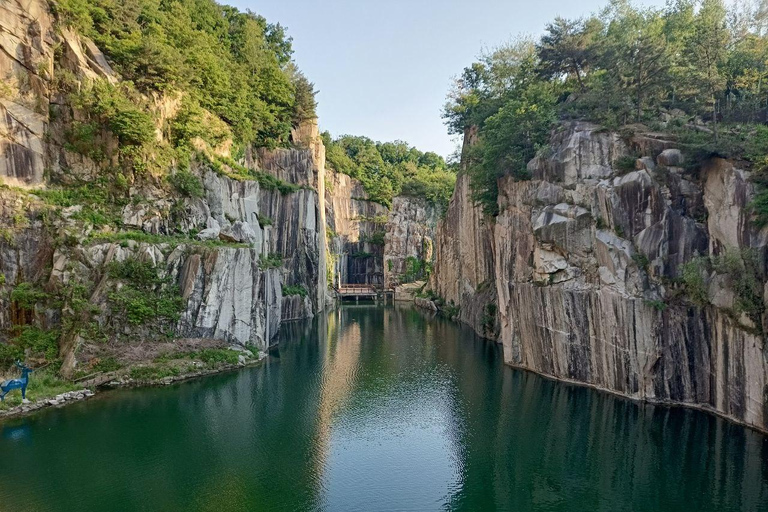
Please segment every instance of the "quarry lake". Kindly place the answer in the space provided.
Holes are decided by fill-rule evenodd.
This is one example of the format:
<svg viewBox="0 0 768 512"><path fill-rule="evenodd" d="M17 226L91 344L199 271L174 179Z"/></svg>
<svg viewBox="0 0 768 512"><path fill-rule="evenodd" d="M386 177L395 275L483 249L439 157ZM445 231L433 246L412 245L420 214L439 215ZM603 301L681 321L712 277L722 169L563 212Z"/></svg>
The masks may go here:
<svg viewBox="0 0 768 512"><path fill-rule="evenodd" d="M165 387L107 392L90 401L0 424L0 511L244 510L415 511L442 510L591 511L768 510L768 437L699 411L639 404L593 390L559 383L503 366L501 349L457 325L406 307L348 306L311 321L283 326L280 342L262 366Z"/></svg>

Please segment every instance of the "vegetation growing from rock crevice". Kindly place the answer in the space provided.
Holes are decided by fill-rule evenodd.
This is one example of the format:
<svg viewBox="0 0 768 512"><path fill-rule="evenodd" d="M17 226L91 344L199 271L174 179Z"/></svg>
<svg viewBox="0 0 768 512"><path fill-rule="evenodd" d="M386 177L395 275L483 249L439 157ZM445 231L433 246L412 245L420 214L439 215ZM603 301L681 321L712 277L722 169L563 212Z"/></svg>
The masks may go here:
<svg viewBox="0 0 768 512"><path fill-rule="evenodd" d="M763 273L756 251L752 249L739 250L735 249L729 249L720 254L708 257L698 257L683 265L680 272L681 279L687 296L691 302L698 306L704 306L710 303L709 290L710 278L715 275L724 277L728 289L733 292L734 298L732 312L737 315L745 314L758 328L762 329L762 317L765 311L765 304L763 300Z"/></svg>
<svg viewBox="0 0 768 512"><path fill-rule="evenodd" d="M212 159L202 153L198 155L200 159L208 164L217 174L239 181L257 181L261 187L267 190L278 190L282 195L286 195L308 188L286 182L272 175L246 167L230 158L224 157L215 157Z"/></svg>
<svg viewBox="0 0 768 512"><path fill-rule="evenodd" d="M109 301L113 309L130 324L135 326L155 323L161 326L176 322L179 317L184 305L178 285L160 276L158 271L151 263L134 259L127 259L120 262L112 262L107 267L107 272L110 277L121 284L116 290L109 294Z"/></svg>
<svg viewBox="0 0 768 512"><path fill-rule="evenodd" d="M262 270L266 270L278 268L282 267L284 259L282 255L278 253L270 253L267 255L261 255L259 262L259 266Z"/></svg>
<svg viewBox="0 0 768 512"><path fill-rule="evenodd" d="M433 269L433 265L431 262L422 260L412 256L408 256L405 260L405 270L401 278L402 283L409 283L421 280L427 280L431 274Z"/></svg>
<svg viewBox="0 0 768 512"><path fill-rule="evenodd" d="M294 296L307 297L308 293L307 289L301 285L295 285L285 286L285 284L282 288L282 292L283 296Z"/></svg>

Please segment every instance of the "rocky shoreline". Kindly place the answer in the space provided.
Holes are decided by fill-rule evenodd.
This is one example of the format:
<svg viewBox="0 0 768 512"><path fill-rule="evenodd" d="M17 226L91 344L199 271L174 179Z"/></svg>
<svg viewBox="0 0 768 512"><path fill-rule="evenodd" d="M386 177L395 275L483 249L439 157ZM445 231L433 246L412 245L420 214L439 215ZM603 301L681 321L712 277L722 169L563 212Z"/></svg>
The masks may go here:
<svg viewBox="0 0 768 512"><path fill-rule="evenodd" d="M242 355L237 364L226 364L213 368L204 368L198 365L196 370L157 379L137 379L129 377L125 369L111 379L103 380L98 385L91 385L97 378L89 380L86 386L81 389L58 394L52 397L44 397L33 402L25 403L4 411L0 411L0 423L6 420L30 415L41 410L56 407L61 407L89 399L102 392L122 388L140 388L171 385L175 383L256 366L266 359L267 353L259 352L255 358L245 359Z"/></svg>

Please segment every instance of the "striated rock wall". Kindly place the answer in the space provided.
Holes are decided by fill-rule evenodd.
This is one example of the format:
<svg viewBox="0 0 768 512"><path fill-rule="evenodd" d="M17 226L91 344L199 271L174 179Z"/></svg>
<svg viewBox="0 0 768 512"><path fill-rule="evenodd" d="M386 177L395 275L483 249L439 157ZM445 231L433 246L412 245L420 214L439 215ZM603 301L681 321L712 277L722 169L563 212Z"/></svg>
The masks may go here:
<svg viewBox="0 0 768 512"><path fill-rule="evenodd" d="M407 264L417 261L420 266L427 266L432 264L434 256L434 240L436 235L438 212L436 208L425 200L420 198L398 196L393 199L392 207L387 220L384 252L383 256L384 278L384 283L387 288L400 284L409 271Z"/></svg>
<svg viewBox="0 0 768 512"><path fill-rule="evenodd" d="M0 174L7 183L20 186L42 182L45 165L45 152L43 138L48 120L48 104L50 99L49 82L53 65L53 52L56 36L52 28L53 21L46 2L42 0L32 0L24 2L17 0L0 2Z"/></svg>
<svg viewBox="0 0 768 512"><path fill-rule="evenodd" d="M748 206L754 193L747 171L724 159L712 158L693 171L683 166L683 155L662 137L640 136L627 140L583 122L562 127L552 138L551 151L528 164L534 179L520 183L508 176L499 181L499 215L489 228L469 202L467 178L460 178L446 219L438 229L436 274L431 283L437 293L463 307L459 318L478 329L477 306L480 299L498 303L499 338L508 364L564 380L586 384L637 399L687 405L711 411L763 430L768 430L768 358L765 345L766 309L766 231L755 228ZM493 281L493 298L483 298L477 290L485 278ZM637 153L634 171L618 170L617 162ZM493 262L493 270L478 266L480 261ZM483 248L488 235L494 248Z"/></svg>
<svg viewBox="0 0 768 512"><path fill-rule="evenodd" d="M362 185L359 181L344 174L328 170L326 175L325 197L327 230L329 241L329 254L331 259L329 280L336 286L343 284L370 284L381 285L384 281L383 256L384 252L384 233L389 211L385 206L368 200Z"/></svg>
<svg viewBox="0 0 768 512"><path fill-rule="evenodd" d="M438 225L436 235L434 271L430 280L430 288L449 305L459 308L457 319L471 326L481 336L492 337L496 323L494 262L495 264L495 247L493 237L493 219L487 217L479 206L472 202L469 177L464 173L458 175L455 189L444 218ZM473 143L475 136L474 130L468 130L464 138L465 151Z"/></svg>

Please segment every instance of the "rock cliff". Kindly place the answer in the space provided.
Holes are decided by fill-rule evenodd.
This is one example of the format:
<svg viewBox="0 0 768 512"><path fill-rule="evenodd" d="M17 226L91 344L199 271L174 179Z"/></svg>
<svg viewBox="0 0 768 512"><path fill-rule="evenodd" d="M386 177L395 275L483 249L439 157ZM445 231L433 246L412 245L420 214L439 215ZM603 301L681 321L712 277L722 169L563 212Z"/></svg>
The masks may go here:
<svg viewBox="0 0 768 512"><path fill-rule="evenodd" d="M759 429L768 430L768 361L765 348L766 233L751 222L749 204L754 193L748 172L733 162L713 157L697 165L687 165L672 141L654 134L638 134L627 139L583 122L561 127L552 137L550 152L529 162L532 180L519 182L507 176L499 181L499 216L495 219L483 218L469 200L467 178L460 179L446 219L438 229L436 272L432 283L436 292L462 308L459 318L482 331L477 314L482 304L498 304L499 338L508 364L564 380L586 384L637 399L686 405L709 410Z"/></svg>
<svg viewBox="0 0 768 512"><path fill-rule="evenodd" d="M367 284L382 285L384 281L383 256L384 250L384 231L389 212L385 206L368 200L362 185L359 181L344 174L328 171L325 190L327 227L330 259L329 280L335 286L342 284Z"/></svg>
<svg viewBox="0 0 768 512"><path fill-rule="evenodd" d="M434 242L439 214L436 207L423 199L403 196L394 198L385 228L386 232L383 260L384 274L384 284L388 288L416 279L420 279L432 269L423 267L431 266L434 259Z"/></svg>
<svg viewBox="0 0 768 512"><path fill-rule="evenodd" d="M105 184L103 177L116 175L119 161L118 140L103 129L88 148L73 147L72 134L82 123L82 113L66 91L87 86L93 80L104 80L119 87L120 80L94 43L57 23L45 1L10 1L0 4L0 176L4 185L0 193L0 274L0 330L5 338L30 325L57 333L64 374L73 372L90 346L133 343L159 338L214 338L238 346L264 350L284 321L310 317L325 307L329 297L326 282L325 153L315 122L305 122L293 130L294 148L269 150L247 147L239 162L230 159L231 140L208 150L208 157L193 157L186 179L199 182L200 191L182 193L168 183L177 163L169 161L166 169L120 174L118 182ZM144 99L152 105L159 143L167 136L164 123L181 108L178 94ZM141 263L129 276L119 264ZM97 155L90 150L98 143L105 150ZM158 295L156 301L145 301L141 295Z"/></svg>
<svg viewBox="0 0 768 512"><path fill-rule="evenodd" d="M431 277L430 286L452 308L458 308L458 319L468 324L481 336L492 336L495 326L495 285L494 266L495 248L493 236L493 220L483 215L482 209L473 202L471 198L469 178L463 173L458 176L456 186L445 216L437 228L435 250L435 270ZM465 134L464 155L468 146L472 144L475 136L474 131L468 130Z"/></svg>

